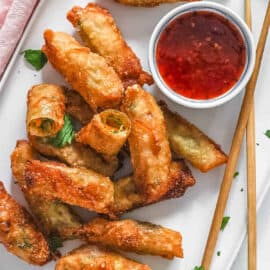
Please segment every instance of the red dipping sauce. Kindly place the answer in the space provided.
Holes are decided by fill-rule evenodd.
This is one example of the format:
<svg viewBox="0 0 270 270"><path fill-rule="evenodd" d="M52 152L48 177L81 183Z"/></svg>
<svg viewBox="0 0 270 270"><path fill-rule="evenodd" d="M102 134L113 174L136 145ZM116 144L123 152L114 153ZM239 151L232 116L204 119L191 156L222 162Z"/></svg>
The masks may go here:
<svg viewBox="0 0 270 270"><path fill-rule="evenodd" d="M232 88L242 75L246 61L246 49L242 35L236 27L232 23L222 16L216 13L208 11L195 11L181 15L168 24L168 25L162 33L157 44L156 57L159 72L164 81L172 90L181 95L191 99L202 100L211 99L222 95Z"/></svg>

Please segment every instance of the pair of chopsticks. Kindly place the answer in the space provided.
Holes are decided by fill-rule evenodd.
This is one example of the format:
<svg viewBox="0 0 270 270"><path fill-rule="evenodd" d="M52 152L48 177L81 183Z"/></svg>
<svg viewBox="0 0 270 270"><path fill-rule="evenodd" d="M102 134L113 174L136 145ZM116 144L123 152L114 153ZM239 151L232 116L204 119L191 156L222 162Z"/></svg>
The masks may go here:
<svg viewBox="0 0 270 270"><path fill-rule="evenodd" d="M251 109L247 125L246 134L246 140L247 162L247 190L248 212L248 270L256 270L257 266L257 244L256 237L257 239L256 218L256 161L255 138L255 120L254 97L253 99ZM250 29L252 29L252 23L251 0L245 0L245 19L247 24Z"/></svg>
<svg viewBox="0 0 270 270"><path fill-rule="evenodd" d="M203 270L209 270L219 233L227 202L232 184L233 178L246 128L247 130L248 174L248 203L249 213L248 217L249 251L249 270L256 270L256 189L255 181L256 177L255 162L255 154L254 113L254 94L266 41L270 24L270 0L268 6L256 51L256 59L254 71L250 80L246 88L246 91L234 136L227 165L225 171L212 223L207 242L202 262ZM246 1L246 15L247 23L251 25L250 1Z"/></svg>

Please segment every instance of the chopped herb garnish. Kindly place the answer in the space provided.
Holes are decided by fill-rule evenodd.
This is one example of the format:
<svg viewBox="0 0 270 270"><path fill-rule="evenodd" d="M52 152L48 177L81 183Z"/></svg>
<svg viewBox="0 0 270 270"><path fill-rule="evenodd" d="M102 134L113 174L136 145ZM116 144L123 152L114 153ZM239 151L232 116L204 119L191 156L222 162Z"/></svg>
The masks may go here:
<svg viewBox="0 0 270 270"><path fill-rule="evenodd" d="M59 238L61 237L55 236L50 236L52 237L48 238L48 244L50 249L52 253L54 253L58 250L56 249L63 247L63 243L61 239Z"/></svg>
<svg viewBox="0 0 270 270"><path fill-rule="evenodd" d="M240 191L243 192L244 190L242 187Z"/></svg>
<svg viewBox="0 0 270 270"><path fill-rule="evenodd" d="M203 266L195 266L194 270L204 270Z"/></svg>
<svg viewBox="0 0 270 270"><path fill-rule="evenodd" d="M256 143L257 146L259 146L259 143Z"/></svg>
<svg viewBox="0 0 270 270"><path fill-rule="evenodd" d="M56 147L60 147L59 148L66 146L67 144L71 144L75 136L75 132L70 118L68 117L70 116L65 115L64 120L64 127L59 131L55 137L49 140L51 144L52 144Z"/></svg>
<svg viewBox="0 0 270 270"><path fill-rule="evenodd" d="M240 174L238 173L240 172L236 171L233 176L235 178Z"/></svg>
<svg viewBox="0 0 270 270"><path fill-rule="evenodd" d="M47 62L48 61L46 55L40 50L35 50L29 49L24 51L21 53L25 55L24 56L25 60L33 66L36 70L40 70Z"/></svg>
<svg viewBox="0 0 270 270"><path fill-rule="evenodd" d="M17 246L22 249L27 249L32 248L32 244L28 241L24 241L23 243L18 243Z"/></svg>
<svg viewBox="0 0 270 270"><path fill-rule="evenodd" d="M230 219L230 217L228 216L227 216L223 217L223 218L220 230L223 231L224 231L224 230L228 223Z"/></svg>
<svg viewBox="0 0 270 270"><path fill-rule="evenodd" d="M269 139L270 137L270 130L267 130L265 133L265 134Z"/></svg>
<svg viewBox="0 0 270 270"><path fill-rule="evenodd" d="M221 252L219 250L217 253L217 256L220 256L221 254Z"/></svg>

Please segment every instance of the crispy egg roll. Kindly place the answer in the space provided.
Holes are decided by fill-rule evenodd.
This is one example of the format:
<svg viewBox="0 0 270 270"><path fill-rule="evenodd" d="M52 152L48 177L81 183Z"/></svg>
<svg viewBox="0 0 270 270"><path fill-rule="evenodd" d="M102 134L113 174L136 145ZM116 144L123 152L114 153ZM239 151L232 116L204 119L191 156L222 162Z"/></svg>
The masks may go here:
<svg viewBox="0 0 270 270"><path fill-rule="evenodd" d="M158 256L161 256L168 259L172 259L175 257L183 258L182 241L181 233L163 227L146 222L142 222L128 219L127 220L111 221L101 218L96 218L87 224L83 225L79 228L71 229L66 229L71 231L73 235L81 238L91 244L96 244L118 250L133 252L140 254L146 254Z"/></svg>
<svg viewBox="0 0 270 270"><path fill-rule="evenodd" d="M153 82L152 76L143 70L139 60L135 54L125 41L110 12L106 9L94 3L90 3L84 8L77 6L74 7L68 12L67 16L68 20L79 30L80 35L90 49L104 57L115 70L123 82L125 86L136 84L142 85L145 83L151 85Z"/></svg>
<svg viewBox="0 0 270 270"><path fill-rule="evenodd" d="M202 172L206 172L218 166L227 162L228 157L215 142L208 137L194 125L189 122L178 114L172 112L167 108L166 104L161 102L160 106L163 112L168 132L170 145L173 152L189 161L195 167L201 170Z"/></svg>
<svg viewBox="0 0 270 270"><path fill-rule="evenodd" d="M96 246L81 246L66 255L59 260L56 265L55 270L116 270L151 270L151 268L146 265L138 263L123 256L117 253L110 251L107 249Z"/></svg>
<svg viewBox="0 0 270 270"><path fill-rule="evenodd" d="M88 144L98 152L110 156L117 155L122 147L126 141L130 133L131 125L130 121L126 114L117 110L109 109L111 110L106 110L100 113L95 115L89 124L85 126L77 133L76 138L77 141L83 144Z"/></svg>
<svg viewBox="0 0 270 270"><path fill-rule="evenodd" d="M38 195L30 193L26 186L25 172L27 161L39 159L39 155L31 146L26 140L21 140L17 142L16 147L11 155L11 166L13 175L20 187L23 192L30 209L34 216L37 223L42 230L43 233L48 236L54 235L58 235L63 239L66 237L62 235L62 229L68 227L75 227L80 225L80 219L72 210L68 205L64 204L59 201L46 199Z"/></svg>
<svg viewBox="0 0 270 270"><path fill-rule="evenodd" d="M28 133L34 136L45 137L51 137L55 135L64 126L65 104L65 97L63 93L63 89L61 87L51 84L41 84L33 86L28 92L27 105L27 117L26 124Z"/></svg>
<svg viewBox="0 0 270 270"><path fill-rule="evenodd" d="M0 242L5 246L7 250L23 260L30 264L39 265L43 265L50 260L50 254L48 245L44 237L37 229L29 213L12 198L6 191L2 182L0 180Z"/></svg>
<svg viewBox="0 0 270 270"><path fill-rule="evenodd" d="M66 109L66 113L74 118L79 121L82 125L86 125L90 122L94 115L93 111L91 110L89 106L83 98L79 93L73 90L69 89L65 89L64 94L65 94L66 102L65 101Z"/></svg>
<svg viewBox="0 0 270 270"><path fill-rule="evenodd" d="M131 132L128 139L132 163L134 171L134 180L138 189L139 193L143 195L147 203L151 203L157 201L164 196L169 189L169 169L171 161L171 153L167 136L164 118L162 112L158 106L153 96L146 92L138 85L133 85L126 90L122 105L121 110L126 113L131 121Z"/></svg>
<svg viewBox="0 0 270 270"><path fill-rule="evenodd" d="M71 168L61 163L55 162L42 162L35 160L27 162L25 175L27 188L29 189L30 194L34 194L42 196L48 199L57 199L65 203L78 206L100 213L107 213L109 205L113 204L114 188L113 184L109 178L90 170L83 168Z"/></svg>
<svg viewBox="0 0 270 270"><path fill-rule="evenodd" d="M115 0L115 1L126 5L142 7L152 7L157 6L161 4L172 3L183 2L187 2L196 1L194 0Z"/></svg>
<svg viewBox="0 0 270 270"><path fill-rule="evenodd" d="M137 208L147 206L143 199L142 195L138 194L134 180L132 176L128 176L115 182L114 187L114 202L110 209L109 217L113 219L127 212ZM190 170L187 166L183 160L171 162L170 169L170 188L164 196L159 200L161 201L169 199L178 198L182 196L185 192L188 187L193 186L196 182Z"/></svg>
<svg viewBox="0 0 270 270"><path fill-rule="evenodd" d="M59 148L53 146L42 139L34 136L29 136L29 140L31 144L37 151L46 156L56 158L61 161L72 167L84 167L88 169L91 169L97 172L106 176L112 176L119 167L119 162L117 157L111 157L109 161L105 160L104 158L89 147L83 145L79 143L74 142L70 145L66 145L65 147Z"/></svg>
<svg viewBox="0 0 270 270"><path fill-rule="evenodd" d="M76 91L77 90L94 111L98 109L113 108L117 107L121 102L123 91L123 86L120 79L112 67L109 66L103 57L95 53L91 52L89 48L81 46L72 36L62 32L54 32L51 30L46 30L44 33L45 44L42 49L48 59L55 69L59 71Z"/></svg>

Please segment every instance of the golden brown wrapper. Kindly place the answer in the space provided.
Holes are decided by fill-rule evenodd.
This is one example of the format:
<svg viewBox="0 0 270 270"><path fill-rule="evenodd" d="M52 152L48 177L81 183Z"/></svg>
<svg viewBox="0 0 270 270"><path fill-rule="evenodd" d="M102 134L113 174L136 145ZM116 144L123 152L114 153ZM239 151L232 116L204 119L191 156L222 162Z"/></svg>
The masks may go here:
<svg viewBox="0 0 270 270"><path fill-rule="evenodd" d="M132 220L131 219L115 221L111 221L101 218L96 218L87 224L81 226L81 228L68 229L72 235L79 237L91 244L96 244L118 250L133 252L140 254L146 254L164 257L168 259L172 259L175 257L183 258L182 237L180 233L164 227L150 223Z"/></svg>
<svg viewBox="0 0 270 270"><path fill-rule="evenodd" d="M30 193L42 196L48 199L56 199L68 204L79 206L98 213L108 213L108 207L113 203L114 197L114 189L113 184L109 178L90 170L83 168L71 168L61 163L55 162L42 162L35 160L27 162L25 175L27 187Z"/></svg>
<svg viewBox="0 0 270 270"><path fill-rule="evenodd" d="M180 2L188 2L197 1L195 0L115 0L115 1L126 5L142 7L152 7L157 6L161 4L175 3ZM199 1L201 0L196 0Z"/></svg>
<svg viewBox="0 0 270 270"><path fill-rule="evenodd" d="M110 251L107 249L96 246L90 245L92 246L82 246L74 250L63 257L58 261L54 270L102 270L151 270L151 268L146 265L138 263L123 256L115 252Z"/></svg>
<svg viewBox="0 0 270 270"><path fill-rule="evenodd" d="M93 148L98 152L103 154L112 156L117 155L122 147L126 141L130 133L131 125L130 121L126 114L117 110L109 109L111 110L106 110L100 113L95 115L89 124L85 126L78 132L76 136L76 140L81 143L90 145Z"/></svg>
<svg viewBox="0 0 270 270"><path fill-rule="evenodd" d="M153 96L146 92L138 85L133 85L126 90L122 105L121 110L127 114L131 122L131 132L128 139L130 149L131 159L134 171L134 180L138 189L138 192L143 195L147 203L151 203L157 201L164 196L169 189L169 169L171 161L171 153L167 136L164 118L162 112L158 106Z"/></svg>
<svg viewBox="0 0 270 270"><path fill-rule="evenodd" d="M165 119L166 127L171 149L173 151L180 157L182 157L190 161L193 166L199 169L203 172L206 172L214 168L227 162L228 157L222 150L219 145L206 135L197 127L184 118L180 115L169 110L169 109L164 102L160 102L160 108L162 109ZM84 111L80 109L80 103L83 107L83 102L76 104L77 109L73 109L75 110L77 115L81 115ZM90 118L92 113L84 114L84 116Z"/></svg>
<svg viewBox="0 0 270 270"><path fill-rule="evenodd" d="M51 137L57 134L61 129L64 125L65 105L65 97L63 93L63 89L59 86L51 84L40 84L34 86L30 89L28 93L27 104L27 116L26 125L28 133L34 136L45 137Z"/></svg>
<svg viewBox="0 0 270 270"><path fill-rule="evenodd" d="M51 30L46 30L44 33L45 45L41 48L54 68L60 72L70 84L74 90L78 91L81 95L94 111L101 109L118 107L121 101L123 92L123 86L121 80L115 72L113 68L109 66L103 57L95 53L91 52L89 48L81 46L73 37L63 32L54 32Z"/></svg>
<svg viewBox="0 0 270 270"><path fill-rule="evenodd" d="M135 54L125 41L110 12L106 9L94 3L90 3L84 8L77 6L73 7L67 14L68 19L79 32L82 38L90 49L104 57L115 70L123 82L126 87L133 84L138 84L143 85L143 83L152 84L153 80L152 76L143 70L139 60Z"/></svg>
<svg viewBox="0 0 270 270"><path fill-rule="evenodd" d="M212 140L194 125L189 122L178 114L171 112L168 108L164 102L160 102L160 106L163 112L165 118L165 122L167 127L171 149L179 156L189 161L195 167L199 169L203 172L206 172L214 168L227 162L228 157L227 156L216 143Z"/></svg>
<svg viewBox="0 0 270 270"><path fill-rule="evenodd" d="M89 123L93 117L94 115L93 111L91 110L89 106L83 98L79 93L73 90L69 89L66 88L64 92L66 100L65 104L66 106L66 113L77 120L83 125L85 125Z"/></svg>
<svg viewBox="0 0 270 270"><path fill-rule="evenodd" d="M103 175L108 176L112 176L119 167L119 162L117 156L110 157L110 160L105 160L102 156L92 149L90 147L74 142L70 145L66 145L65 147L59 148L47 143L41 139L33 136L29 136L29 140L31 144L37 151L46 156L50 157L54 157L70 166L75 167L84 167L88 169L91 169Z"/></svg>
<svg viewBox="0 0 270 270"><path fill-rule="evenodd" d="M28 161L40 158L38 154L32 147L28 141L21 140L17 142L16 147L11 155L11 164L12 172L24 195L32 213L33 213L35 220L43 232L46 236L57 235L64 239L66 238L62 233L63 228L70 227L74 227L79 226L81 222L79 218L72 210L68 205L64 204L59 201L47 199L39 195L31 194L27 188L26 184L25 173L26 165Z"/></svg>
<svg viewBox="0 0 270 270"><path fill-rule="evenodd" d="M37 229L31 217L28 212L13 199L6 191L2 182L0 180L0 242L5 246L7 250L23 260L30 264L39 265L43 265L50 260L50 253L48 245L44 237Z"/></svg>
<svg viewBox="0 0 270 270"><path fill-rule="evenodd" d="M142 195L138 192L134 181L133 176L128 176L115 182L114 187L114 202L110 209L109 217L113 219L131 210L149 205L144 200ZM190 170L182 159L178 161L173 161L170 166L170 188L164 196L160 198L159 202L165 200L176 198L183 196L187 189L189 187L193 186L196 182Z"/></svg>

